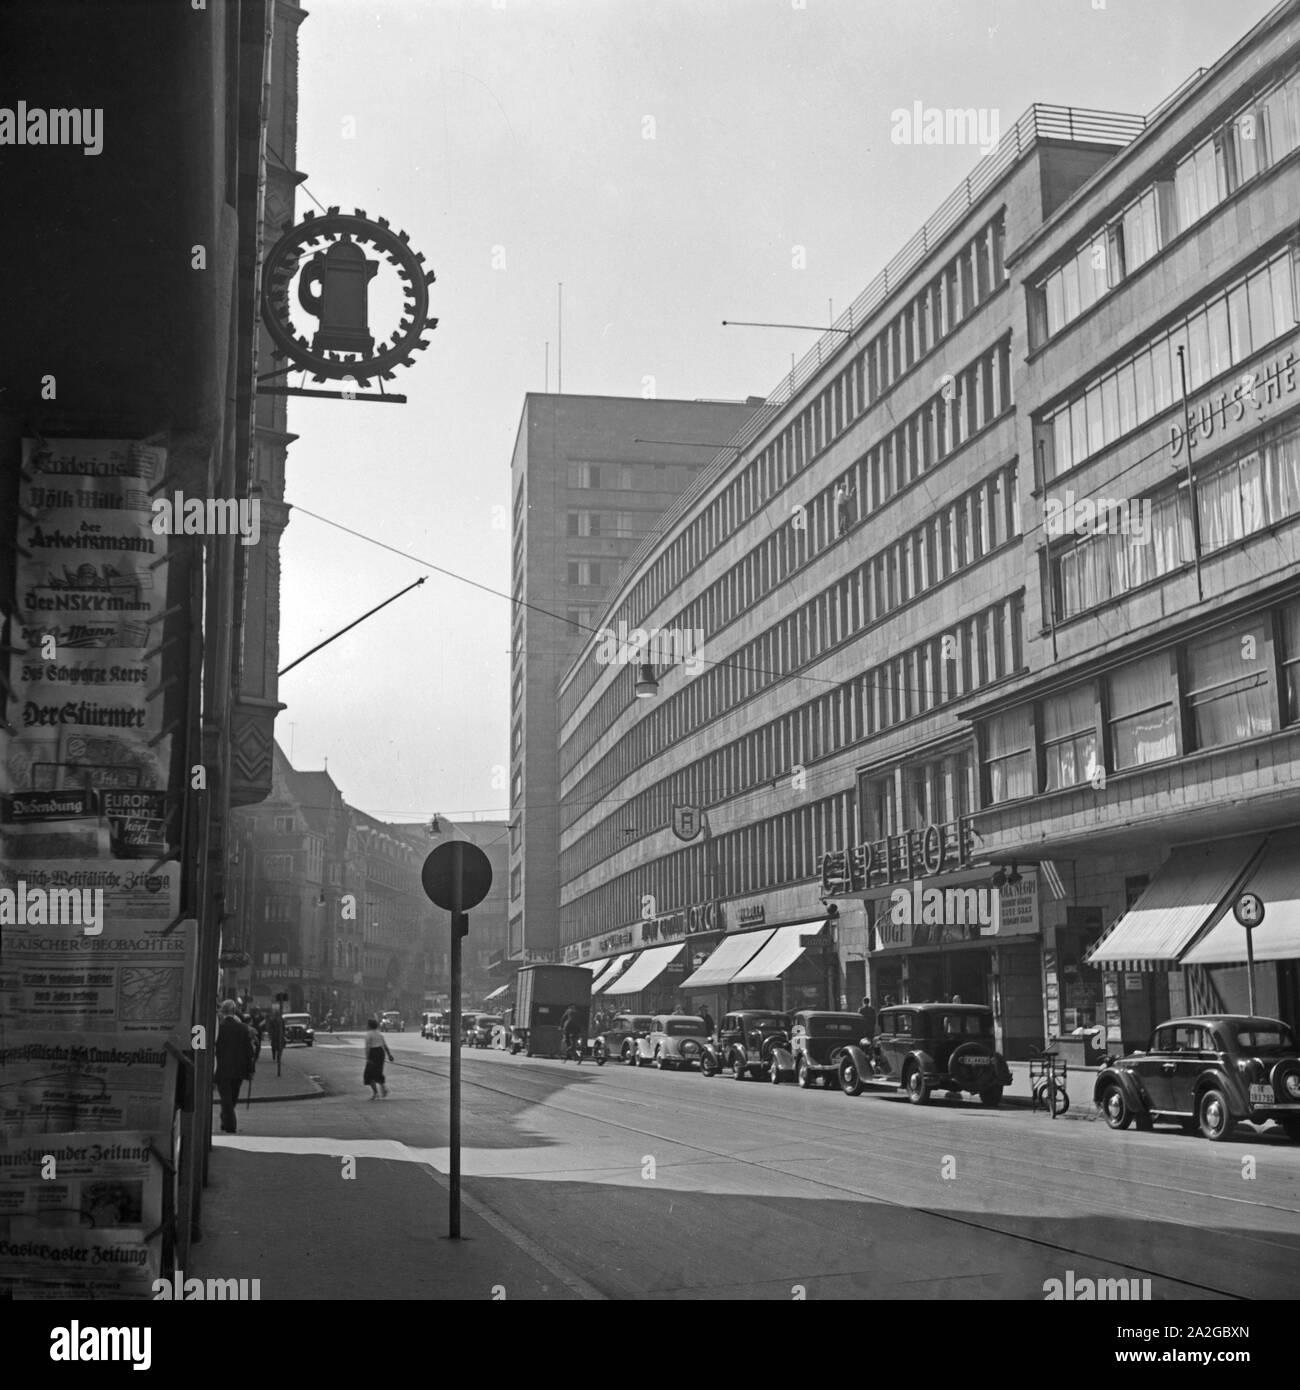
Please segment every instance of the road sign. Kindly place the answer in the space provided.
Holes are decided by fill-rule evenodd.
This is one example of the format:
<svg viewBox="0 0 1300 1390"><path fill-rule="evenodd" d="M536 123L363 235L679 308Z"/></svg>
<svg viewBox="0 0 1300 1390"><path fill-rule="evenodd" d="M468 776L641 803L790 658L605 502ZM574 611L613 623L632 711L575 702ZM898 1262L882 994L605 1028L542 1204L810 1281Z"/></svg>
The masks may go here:
<svg viewBox="0 0 1300 1390"><path fill-rule="evenodd" d="M1265 914L1265 906L1261 898L1253 892L1244 892L1238 897L1233 906L1233 914L1238 923L1249 930L1263 922Z"/></svg>
<svg viewBox="0 0 1300 1390"><path fill-rule="evenodd" d="M487 896L492 880L491 864L483 850L476 845L462 841L452 841L436 847L425 859L421 872L421 880L426 894L435 905L452 912L465 912L479 904ZM459 901L456 897L457 878L459 874Z"/></svg>

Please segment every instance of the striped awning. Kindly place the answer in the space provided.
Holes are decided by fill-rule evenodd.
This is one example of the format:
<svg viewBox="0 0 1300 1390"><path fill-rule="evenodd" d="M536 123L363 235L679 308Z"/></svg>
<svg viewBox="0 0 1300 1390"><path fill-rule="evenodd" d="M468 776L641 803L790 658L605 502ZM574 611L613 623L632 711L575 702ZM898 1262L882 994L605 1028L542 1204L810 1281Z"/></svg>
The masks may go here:
<svg viewBox="0 0 1300 1390"><path fill-rule="evenodd" d="M489 1002L497 998L509 990L511 986L507 983L498 987L484 997L484 1003Z"/></svg>
<svg viewBox="0 0 1300 1390"><path fill-rule="evenodd" d="M627 995L637 993L652 984L673 959L684 949L684 941L673 945L661 946L642 951L636 961L627 969L625 973L608 988L607 993L611 995Z"/></svg>
<svg viewBox="0 0 1300 1390"><path fill-rule="evenodd" d="M821 933L827 919L823 917L806 922L779 927L765 946L733 975L728 983L733 984L773 982L780 979L805 951L812 938Z"/></svg>
<svg viewBox="0 0 1300 1390"><path fill-rule="evenodd" d="M592 995L605 991L612 984L627 965L632 960L635 953L626 953L616 957L609 963L609 968L593 981Z"/></svg>
<svg viewBox="0 0 1300 1390"><path fill-rule="evenodd" d="M1252 892L1262 900L1265 908L1263 921L1251 931L1251 945L1255 960L1300 959L1300 833L1271 835L1264 853L1244 882L1222 906L1216 924L1181 957L1180 965L1199 965L1246 962L1247 929L1237 922L1232 910L1233 903L1244 892Z"/></svg>
<svg viewBox="0 0 1300 1390"><path fill-rule="evenodd" d="M765 929L724 937L705 963L683 982L682 990L719 987L728 983L739 969L748 963L775 935L775 929Z"/></svg>
<svg viewBox="0 0 1300 1390"><path fill-rule="evenodd" d="M1085 965L1119 971L1167 970L1179 965L1179 956L1212 919L1257 857L1262 841L1253 837L1175 849L1135 904L1106 932L1085 959Z"/></svg>

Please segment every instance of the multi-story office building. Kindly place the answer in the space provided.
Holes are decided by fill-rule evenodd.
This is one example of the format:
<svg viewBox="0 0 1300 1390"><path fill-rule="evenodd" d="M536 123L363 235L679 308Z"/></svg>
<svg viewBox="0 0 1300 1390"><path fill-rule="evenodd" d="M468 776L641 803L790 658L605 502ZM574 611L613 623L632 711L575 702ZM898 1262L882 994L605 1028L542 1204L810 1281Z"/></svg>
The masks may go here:
<svg viewBox="0 0 1300 1390"><path fill-rule="evenodd" d="M1252 873L1280 905L1255 940L1279 957L1300 955L1282 864L1297 857L1282 828L1300 818L1295 792L1298 640L1295 456L1285 418L1293 397L1296 148L1295 3L1288 3L1147 117L1032 107L767 404L743 449L718 457L690 500L629 564L602 622L705 631L703 665L659 666L657 698L637 700L634 671L601 668L589 641L560 685L561 925L565 960L609 960L596 991L641 1007L855 1003L867 981L874 1001L952 998L992 1005L1007 1054L1022 1057L1047 1035L1100 1023L1130 1042L1165 1008L1238 1001L1244 989L1233 967L1150 976L1141 966L1244 949L1223 904ZM1079 534L1066 504L1108 497L1146 502L1144 537ZM1258 1007L1295 1017L1294 964L1280 964ZM1090 960L1128 969L1094 974L1086 951L1143 889L1147 894ZM1245 836L1224 846L1185 845L1198 837ZM1186 363L1188 419L1177 375Z"/></svg>
<svg viewBox="0 0 1300 1390"><path fill-rule="evenodd" d="M973 823L984 851L1003 861L1054 861L1067 906L1066 919L1044 939L1045 1026L1049 1033L1097 1023L1137 1046L1169 1013L1247 1009L1246 933L1229 908L1242 890L1265 901L1265 920L1254 932L1258 1012L1300 1020L1300 427L1297 213L1300 209L1300 5L1280 5L1007 257L1027 319L1028 343L1016 363L1019 456L1026 461L1024 671L962 713L973 720L982 806ZM1117 923L1091 954L1100 930Z"/></svg>
<svg viewBox="0 0 1300 1390"><path fill-rule="evenodd" d="M556 685L606 605L625 561L657 526L666 508L689 486L721 444L730 441L760 401L741 403L531 394L526 397L512 461L513 530L510 785L510 956L548 956L558 946L558 803Z"/></svg>

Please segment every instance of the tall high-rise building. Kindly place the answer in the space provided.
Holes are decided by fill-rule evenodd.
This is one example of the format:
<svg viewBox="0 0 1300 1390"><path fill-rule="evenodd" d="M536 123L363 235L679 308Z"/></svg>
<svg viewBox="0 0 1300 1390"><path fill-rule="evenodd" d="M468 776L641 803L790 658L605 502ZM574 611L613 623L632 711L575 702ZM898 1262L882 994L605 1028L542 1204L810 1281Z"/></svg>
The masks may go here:
<svg viewBox="0 0 1300 1390"><path fill-rule="evenodd" d="M510 803L509 955L553 951L558 944L558 785L556 685L602 613L625 562L660 525L665 513L746 422L761 401L725 402L530 394L526 397L512 461L513 518Z"/></svg>

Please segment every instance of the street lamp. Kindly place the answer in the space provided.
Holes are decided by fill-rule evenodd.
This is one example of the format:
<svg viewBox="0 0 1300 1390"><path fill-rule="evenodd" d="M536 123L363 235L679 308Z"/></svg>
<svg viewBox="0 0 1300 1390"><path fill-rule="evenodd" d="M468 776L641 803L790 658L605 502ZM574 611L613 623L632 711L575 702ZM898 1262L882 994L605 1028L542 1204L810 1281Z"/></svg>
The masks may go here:
<svg viewBox="0 0 1300 1390"><path fill-rule="evenodd" d="M652 698L658 695L658 682L651 664L644 664L639 667L638 675L634 689L636 698Z"/></svg>

